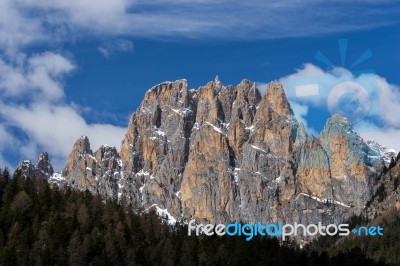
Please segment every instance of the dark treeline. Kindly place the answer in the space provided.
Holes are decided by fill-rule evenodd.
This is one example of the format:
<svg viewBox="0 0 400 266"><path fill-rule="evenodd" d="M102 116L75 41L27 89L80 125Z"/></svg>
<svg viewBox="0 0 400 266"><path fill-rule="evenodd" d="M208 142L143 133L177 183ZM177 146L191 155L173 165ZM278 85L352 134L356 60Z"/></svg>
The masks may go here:
<svg viewBox="0 0 400 266"><path fill-rule="evenodd" d="M356 247L330 254L324 251L308 253L290 242L280 243L276 238L256 237L247 242L244 237L204 237L188 236L186 225L170 226L153 211L144 212L122 203L102 199L87 192L80 192L68 188L62 189L52 187L44 180L36 178L25 178L17 171L11 179L7 170L0 171L0 265L324 265L376 265L372 259L366 258L362 250Z"/></svg>
<svg viewBox="0 0 400 266"><path fill-rule="evenodd" d="M381 216L371 221L361 216L354 216L349 220L350 228L362 226L363 225L371 226L372 225L379 225L384 228L383 232L383 236L357 236L351 235L347 237L320 237L307 246L307 249L318 253L325 252L332 256L336 256L341 253L347 253L353 250L357 250L368 258L380 263L390 265L400 265L400 212L395 208Z"/></svg>

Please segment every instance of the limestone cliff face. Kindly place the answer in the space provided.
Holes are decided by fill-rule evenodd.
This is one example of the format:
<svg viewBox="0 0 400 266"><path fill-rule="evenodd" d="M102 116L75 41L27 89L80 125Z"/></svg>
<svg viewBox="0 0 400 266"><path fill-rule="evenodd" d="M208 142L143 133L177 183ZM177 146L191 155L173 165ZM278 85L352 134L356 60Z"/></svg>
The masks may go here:
<svg viewBox="0 0 400 266"><path fill-rule="evenodd" d="M153 87L146 93L142 102L130 118L127 134L122 142L120 154L115 148L103 146L93 154L87 137L82 137L76 142L63 172L49 179L55 181L60 180L73 187L117 199L123 199L145 209L153 207L168 214L170 219L185 220L195 218L200 221L225 222L237 220L249 222L274 222L278 221L310 223L325 223L342 221L348 215L360 212L374 192L384 163L379 152L363 141L353 129L347 120L335 115L329 120L318 138L307 135L303 125L296 120L281 84L272 81L268 86L265 95L261 95L253 82L244 80L236 86L223 86L217 78L196 90L189 90L186 80L162 83Z"/></svg>
<svg viewBox="0 0 400 266"><path fill-rule="evenodd" d="M120 174L121 164L120 157L115 147L111 147L104 145L99 148L94 154L91 149L89 139L85 136L83 136L75 142L73 149L67 160L67 164L62 172L63 182L74 188L81 190L88 190L94 193L98 193L107 197L116 199L118 196L118 185L120 178Z"/></svg>
<svg viewBox="0 0 400 266"><path fill-rule="evenodd" d="M383 174L381 179L379 182L377 190L370 200L367 202L366 207L363 211L363 214L370 219L373 219L392 210L400 211L400 155L398 155L396 160L396 156L392 157L392 162L388 171Z"/></svg>
<svg viewBox="0 0 400 266"><path fill-rule="evenodd" d="M333 192L336 198L342 201L346 200L350 204L358 208L362 208L373 192L377 183L384 165L382 158L381 153L376 150L371 148L353 129L350 123L345 119L335 114L326 124L320 136L320 140L321 144L328 155L331 175Z"/></svg>

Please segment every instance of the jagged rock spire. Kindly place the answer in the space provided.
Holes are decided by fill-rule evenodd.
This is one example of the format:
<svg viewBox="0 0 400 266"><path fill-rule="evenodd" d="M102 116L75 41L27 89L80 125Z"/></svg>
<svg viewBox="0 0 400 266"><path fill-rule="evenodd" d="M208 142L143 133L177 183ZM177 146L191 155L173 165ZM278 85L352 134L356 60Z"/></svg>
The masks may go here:
<svg viewBox="0 0 400 266"><path fill-rule="evenodd" d="M33 165L30 160L26 160L22 161L18 164L17 169L18 170L22 171L23 175L27 177L36 177L40 178L49 179L54 172L53 167L49 159L48 153L46 152L42 152L39 156L36 165Z"/></svg>

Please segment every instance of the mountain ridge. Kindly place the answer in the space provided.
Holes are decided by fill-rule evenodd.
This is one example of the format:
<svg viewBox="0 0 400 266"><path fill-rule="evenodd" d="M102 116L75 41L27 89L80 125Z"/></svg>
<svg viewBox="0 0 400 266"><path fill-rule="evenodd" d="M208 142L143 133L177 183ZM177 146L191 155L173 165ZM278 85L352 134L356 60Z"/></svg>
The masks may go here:
<svg viewBox="0 0 400 266"><path fill-rule="evenodd" d="M161 83L147 91L140 105L130 118L127 133L122 143L120 153L114 147L102 146L93 154L88 137L81 137L75 144L62 173L42 176L53 183L90 191L109 198L126 201L146 209L154 207L166 213L174 220L186 220L194 218L200 221L223 222L238 220L249 222L274 222L278 220L290 222L317 223L340 222L351 215L360 213L377 188L381 172L385 165L382 152L375 146L362 140L345 118L335 115L328 120L319 137L308 136L303 125L295 118L282 85L271 81L263 97L252 81L244 80L236 86L224 86L217 78L196 90L188 90L186 79ZM27 171L19 167L27 176L35 172Z"/></svg>

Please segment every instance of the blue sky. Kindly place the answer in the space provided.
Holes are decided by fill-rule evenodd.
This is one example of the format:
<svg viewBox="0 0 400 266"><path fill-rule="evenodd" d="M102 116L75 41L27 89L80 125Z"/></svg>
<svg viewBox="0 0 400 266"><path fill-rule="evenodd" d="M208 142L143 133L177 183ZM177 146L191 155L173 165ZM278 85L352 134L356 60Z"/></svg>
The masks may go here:
<svg viewBox="0 0 400 266"><path fill-rule="evenodd" d="M400 118L395 117L400 110L399 68L400 56L400 1L329 1L306 0L302 1L248 1L241 3L230 1L194 1L178 0L171 4L166 1L157 1L103 0L94 2L87 0L58 1L42 0L0 0L0 165L13 168L19 160L27 158L35 161L39 152L47 150L59 171L75 140L82 134L89 135L94 150L105 143L119 147L125 132L129 116L137 107L145 92L154 85L166 80L187 79L190 87L197 88L219 75L223 83L236 85L244 78L257 82L261 91L270 80L278 80L287 85L289 97L298 119L306 123L309 133L318 134L330 114L344 108L350 113L357 109L351 119L363 137L376 140L399 151ZM295 86L317 84L318 94L300 98ZM319 51L333 63L329 66L315 57ZM351 67L365 51L370 51L361 63ZM341 54L345 60L343 65Z"/></svg>

